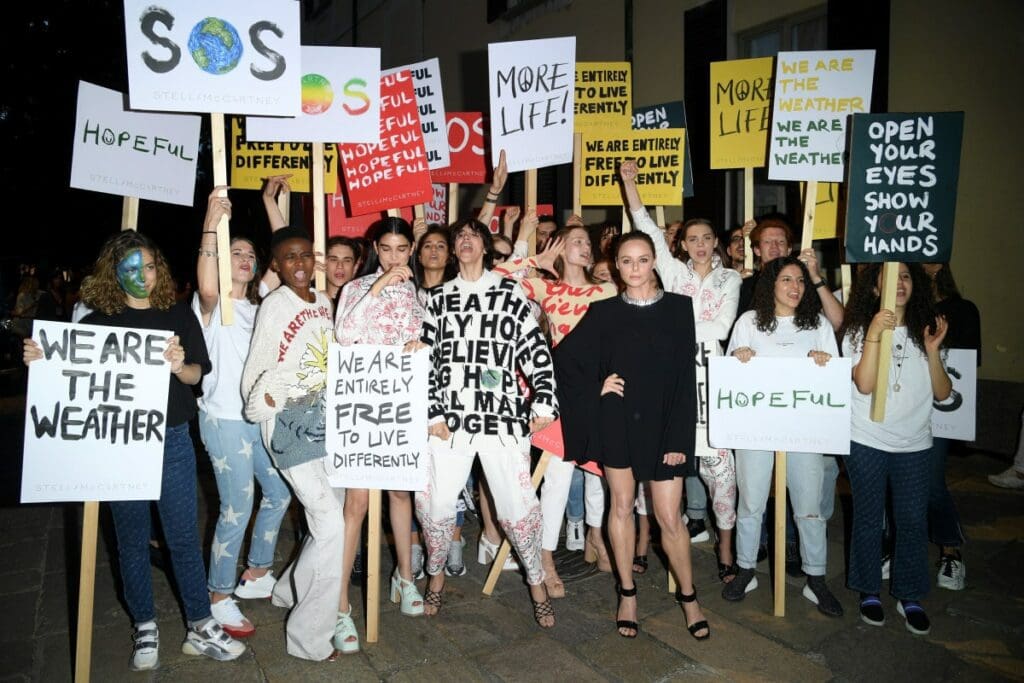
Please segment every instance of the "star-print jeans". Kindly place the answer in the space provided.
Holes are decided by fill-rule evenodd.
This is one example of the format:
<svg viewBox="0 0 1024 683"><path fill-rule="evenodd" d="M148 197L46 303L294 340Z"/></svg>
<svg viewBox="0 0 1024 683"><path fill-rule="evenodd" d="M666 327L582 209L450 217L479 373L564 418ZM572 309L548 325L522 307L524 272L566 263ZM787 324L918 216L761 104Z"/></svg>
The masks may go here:
<svg viewBox="0 0 1024 683"><path fill-rule="evenodd" d="M273 563L279 528L291 499L289 489L272 462L264 446L258 425L241 420L220 419L200 411L199 424L201 437L214 469L220 500L220 510L210 554L208 588L212 592L231 595L236 585L239 555L254 503L254 477L262 493L249 545L248 567L269 568Z"/></svg>

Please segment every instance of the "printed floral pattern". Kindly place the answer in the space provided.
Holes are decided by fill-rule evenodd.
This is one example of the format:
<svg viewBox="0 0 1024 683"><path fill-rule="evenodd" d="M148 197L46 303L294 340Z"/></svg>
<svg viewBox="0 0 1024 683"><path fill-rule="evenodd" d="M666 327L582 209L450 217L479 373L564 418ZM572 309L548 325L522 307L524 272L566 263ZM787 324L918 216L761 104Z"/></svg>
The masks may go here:
<svg viewBox="0 0 1024 683"><path fill-rule="evenodd" d="M403 345L407 342L419 338L424 316L424 309L417 295L415 285L410 281L385 287L378 298L370 294L370 288L384 272L379 270L376 274L365 276L352 281L343 288L337 307L338 312L335 333L339 342L343 344L363 343L389 345Z"/></svg>

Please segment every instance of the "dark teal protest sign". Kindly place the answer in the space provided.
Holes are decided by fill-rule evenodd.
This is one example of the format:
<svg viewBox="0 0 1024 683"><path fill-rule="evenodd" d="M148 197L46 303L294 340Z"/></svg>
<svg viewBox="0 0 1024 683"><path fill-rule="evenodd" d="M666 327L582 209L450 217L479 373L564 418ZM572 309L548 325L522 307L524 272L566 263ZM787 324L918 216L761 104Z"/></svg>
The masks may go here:
<svg viewBox="0 0 1024 683"><path fill-rule="evenodd" d="M846 224L846 253L848 262L948 262L951 256L964 112L856 114L852 117L848 174L848 202Z"/></svg>
<svg viewBox="0 0 1024 683"><path fill-rule="evenodd" d="M634 107L632 117L632 129L637 130L671 128L687 128L686 117L683 101L673 101L666 103L641 107ZM685 150L684 157L683 188L683 197L690 197L694 196L692 166L688 131L684 141Z"/></svg>

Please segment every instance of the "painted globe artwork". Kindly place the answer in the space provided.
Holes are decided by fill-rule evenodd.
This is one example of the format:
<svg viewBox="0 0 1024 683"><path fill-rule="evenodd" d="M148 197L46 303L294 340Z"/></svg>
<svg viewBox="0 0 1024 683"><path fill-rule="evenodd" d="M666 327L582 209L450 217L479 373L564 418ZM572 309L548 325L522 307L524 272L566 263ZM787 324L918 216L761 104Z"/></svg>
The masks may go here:
<svg viewBox="0 0 1024 683"><path fill-rule="evenodd" d="M189 36L188 47L193 59L200 68L210 74L217 75L228 73L238 65L243 51L241 40L237 31L230 23L216 17L207 17L195 25Z"/></svg>
<svg viewBox="0 0 1024 683"><path fill-rule="evenodd" d="M308 115L317 115L326 112L333 103L333 89L329 80L320 74L311 73L303 75L301 82L302 111Z"/></svg>

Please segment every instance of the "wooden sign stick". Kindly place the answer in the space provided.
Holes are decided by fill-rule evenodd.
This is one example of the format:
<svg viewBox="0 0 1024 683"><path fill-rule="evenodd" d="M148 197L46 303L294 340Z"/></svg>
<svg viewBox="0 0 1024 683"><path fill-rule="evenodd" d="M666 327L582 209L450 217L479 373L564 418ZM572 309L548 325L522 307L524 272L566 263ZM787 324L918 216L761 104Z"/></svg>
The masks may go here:
<svg viewBox="0 0 1024 683"><path fill-rule="evenodd" d="M744 223L754 220L754 174L752 166L744 169ZM749 234L743 234L744 244L744 268L749 271L752 271L754 266L753 259L754 255L752 249Z"/></svg>
<svg viewBox="0 0 1024 683"><path fill-rule="evenodd" d="M401 217L401 210L397 208L387 209L387 216L396 218Z"/></svg>
<svg viewBox="0 0 1024 683"><path fill-rule="evenodd" d="M456 222L458 214L458 197L459 183L448 183L447 210L448 223L450 225Z"/></svg>
<svg viewBox="0 0 1024 683"><path fill-rule="evenodd" d="M781 617L785 616L785 582L786 536L787 492L786 481L787 455L786 451L775 451L774 480L775 496L774 525L774 616Z"/></svg>
<svg viewBox="0 0 1024 683"><path fill-rule="evenodd" d="M382 515L381 511L382 497L380 489L369 489L368 511L367 568L366 579L367 591L366 626L366 639L368 643L376 643L379 639L380 583L381 579L380 572L381 523Z"/></svg>
<svg viewBox="0 0 1024 683"><path fill-rule="evenodd" d="M658 226L664 230L667 228L664 206L659 205L655 207L655 221Z"/></svg>
<svg viewBox="0 0 1024 683"><path fill-rule="evenodd" d="M582 152L582 133L574 133L573 140L573 214L582 217L581 192Z"/></svg>
<svg viewBox="0 0 1024 683"><path fill-rule="evenodd" d="M624 234L632 231L632 226L630 214L628 208L624 205L622 208L621 225L622 223L622 234Z"/></svg>
<svg viewBox="0 0 1024 683"><path fill-rule="evenodd" d="M232 290L229 221L228 215L223 215L218 222L217 229L218 274L220 298L221 322L225 327L233 324L233 303L230 295ZM224 117L223 113L211 113L211 131L214 186L228 185Z"/></svg>
<svg viewBox="0 0 1024 683"><path fill-rule="evenodd" d="M123 196L121 230L137 230L138 223L139 201L139 197Z"/></svg>
<svg viewBox="0 0 1024 683"><path fill-rule="evenodd" d="M804 216L801 239L801 251L812 247L814 231L814 220L816 208L817 189L818 183L813 181L807 181L804 199Z"/></svg>
<svg viewBox="0 0 1024 683"><path fill-rule="evenodd" d="M326 260L326 222L325 218L324 143L315 141L312 145L312 161L311 165L312 173L313 235L314 251L324 255ZM318 291L326 291L326 281L325 272L317 269L315 273L315 286Z"/></svg>
<svg viewBox="0 0 1024 683"><path fill-rule="evenodd" d="M416 219L425 219L425 209L423 204L421 203L413 205L414 217Z"/></svg>
<svg viewBox="0 0 1024 683"><path fill-rule="evenodd" d="M491 595L502 571L511 548L509 540L503 539L490 570L482 592L486 597ZM535 490L539 487L546 471L550 460L553 456L549 451L543 451L532 476L532 484Z"/></svg>
<svg viewBox="0 0 1024 683"><path fill-rule="evenodd" d="M525 200L524 215L532 210L536 212L537 206L537 169L527 169L525 172ZM536 231L530 236L528 256L535 256L537 252Z"/></svg>
<svg viewBox="0 0 1024 683"><path fill-rule="evenodd" d="M842 299L841 303L845 306L848 304L852 285L852 275L851 266L848 264L842 264L840 268L841 278L841 285Z"/></svg>
<svg viewBox="0 0 1024 683"><path fill-rule="evenodd" d="M870 419L878 423L884 421L889 377L892 355L892 341L893 331L886 329L881 333L879 347L878 373L876 377L875 388L873 392ZM896 293L899 269L899 262L884 262L882 272L881 308L895 311Z"/></svg>
<svg viewBox="0 0 1024 683"><path fill-rule="evenodd" d="M93 622L96 555L98 528L99 501L88 501L84 502L77 622L75 666L75 683L88 683L90 677Z"/></svg>

